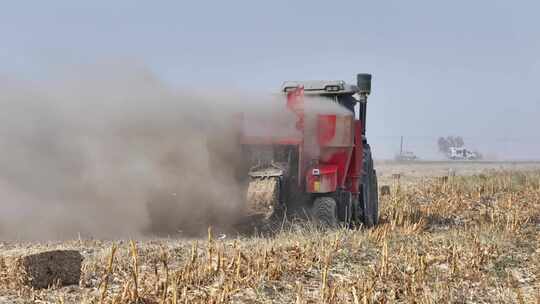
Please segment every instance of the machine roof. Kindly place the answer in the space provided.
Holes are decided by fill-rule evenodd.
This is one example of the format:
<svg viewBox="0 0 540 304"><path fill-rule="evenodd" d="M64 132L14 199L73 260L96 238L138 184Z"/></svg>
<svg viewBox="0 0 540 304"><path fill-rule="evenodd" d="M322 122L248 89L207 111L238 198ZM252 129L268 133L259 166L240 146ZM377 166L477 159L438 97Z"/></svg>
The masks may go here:
<svg viewBox="0 0 540 304"><path fill-rule="evenodd" d="M285 81L281 87L281 91L284 92L303 85L305 94L354 94L359 92L358 88L357 86L348 84L344 81L340 80L331 81L319 80L314 81Z"/></svg>

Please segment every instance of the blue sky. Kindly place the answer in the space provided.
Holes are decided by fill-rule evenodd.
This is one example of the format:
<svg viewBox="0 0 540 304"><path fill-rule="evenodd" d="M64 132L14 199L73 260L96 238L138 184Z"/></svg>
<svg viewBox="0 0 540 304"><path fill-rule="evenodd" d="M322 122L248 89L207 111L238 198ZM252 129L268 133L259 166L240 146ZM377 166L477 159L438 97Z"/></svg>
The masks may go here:
<svg viewBox="0 0 540 304"><path fill-rule="evenodd" d="M213 88L271 92L287 79L341 79L353 81L356 72L374 73L373 94L371 98L368 130L376 148L389 156L399 143L398 135L409 136L412 147L426 154L433 152L433 138L439 135L459 134L466 137L480 148L503 157L540 158L540 143L539 129L540 40L539 1L306 1L275 1L2 1L0 12L0 76L34 80L47 79L57 72L77 66L106 61L131 62L146 66L167 82L177 87ZM504 143L504 153L496 151Z"/></svg>

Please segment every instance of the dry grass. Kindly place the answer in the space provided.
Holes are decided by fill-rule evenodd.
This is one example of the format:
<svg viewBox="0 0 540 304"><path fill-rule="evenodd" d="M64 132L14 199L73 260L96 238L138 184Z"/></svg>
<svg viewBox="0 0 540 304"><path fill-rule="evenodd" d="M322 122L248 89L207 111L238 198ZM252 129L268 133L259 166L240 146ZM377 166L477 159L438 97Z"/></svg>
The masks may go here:
<svg viewBox="0 0 540 304"><path fill-rule="evenodd" d="M435 178L423 180L412 187L391 186L391 195L382 198L381 224L374 229L351 231L346 229L328 232L292 225L270 238L252 237L216 238L210 229L206 240L151 240L136 242L104 242L97 240L80 240L62 244L29 244L28 247L67 247L80 249L85 258L80 286L35 291L16 284L0 273L0 300L27 302L37 301L61 303L337 303L459 303L467 302L512 303L540 303L540 172L501 172L469 177L450 177L447 181ZM25 247L21 244L3 244L4 247Z"/></svg>

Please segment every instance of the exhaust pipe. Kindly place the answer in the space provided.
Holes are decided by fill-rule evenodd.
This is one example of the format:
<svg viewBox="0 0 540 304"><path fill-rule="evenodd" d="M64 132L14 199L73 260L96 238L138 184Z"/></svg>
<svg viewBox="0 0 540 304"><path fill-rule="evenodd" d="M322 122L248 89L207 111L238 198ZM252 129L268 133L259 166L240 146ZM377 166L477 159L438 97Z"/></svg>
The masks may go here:
<svg viewBox="0 0 540 304"><path fill-rule="evenodd" d="M357 74L357 81L358 93L360 98L359 107L359 115L360 113L359 119L361 120L362 128L362 134L365 135L366 133L366 128L367 106L367 97L371 92L371 85L372 75L365 73Z"/></svg>
<svg viewBox="0 0 540 304"><path fill-rule="evenodd" d="M369 95L371 92L371 86L372 74L361 73L357 75L357 86L359 90L358 94L363 95Z"/></svg>

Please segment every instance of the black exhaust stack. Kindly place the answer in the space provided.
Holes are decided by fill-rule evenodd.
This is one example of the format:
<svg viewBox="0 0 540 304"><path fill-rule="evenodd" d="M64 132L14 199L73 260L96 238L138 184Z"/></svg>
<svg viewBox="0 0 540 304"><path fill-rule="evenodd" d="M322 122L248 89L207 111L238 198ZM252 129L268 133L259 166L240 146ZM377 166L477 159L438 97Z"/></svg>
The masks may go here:
<svg viewBox="0 0 540 304"><path fill-rule="evenodd" d="M365 135L366 133L366 125L367 101L367 97L371 92L371 88L372 74L361 73L357 75L357 81L358 93L360 98L359 103L359 118L362 124L362 134Z"/></svg>
<svg viewBox="0 0 540 304"><path fill-rule="evenodd" d="M366 74L360 73L362 74L357 74L357 85L359 90L359 94L362 95L369 95L371 92L371 85L372 75L370 74Z"/></svg>

